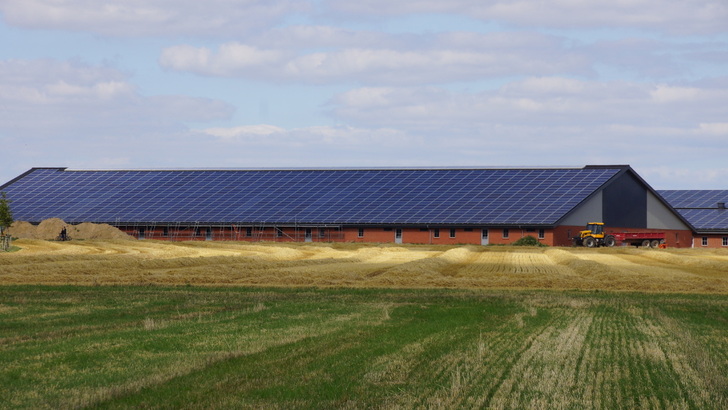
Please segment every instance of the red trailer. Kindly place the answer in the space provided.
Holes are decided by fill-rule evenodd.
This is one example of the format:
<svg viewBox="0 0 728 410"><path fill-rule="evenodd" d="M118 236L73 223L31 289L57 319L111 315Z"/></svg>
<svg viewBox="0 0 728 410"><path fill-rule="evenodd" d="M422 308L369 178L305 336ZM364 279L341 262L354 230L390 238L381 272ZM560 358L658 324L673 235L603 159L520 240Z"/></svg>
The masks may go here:
<svg viewBox="0 0 728 410"><path fill-rule="evenodd" d="M606 233L602 222L591 222L586 225L586 229L579 232L579 235L572 238L575 246L596 247L604 246L611 247L619 243L623 245L628 245L656 248L661 248L666 247L665 242L665 232L614 232Z"/></svg>
<svg viewBox="0 0 728 410"><path fill-rule="evenodd" d="M628 244L633 246L637 246L657 248L665 244L665 233L661 232L618 232L616 233L609 233L614 237L617 242L621 242L623 244Z"/></svg>

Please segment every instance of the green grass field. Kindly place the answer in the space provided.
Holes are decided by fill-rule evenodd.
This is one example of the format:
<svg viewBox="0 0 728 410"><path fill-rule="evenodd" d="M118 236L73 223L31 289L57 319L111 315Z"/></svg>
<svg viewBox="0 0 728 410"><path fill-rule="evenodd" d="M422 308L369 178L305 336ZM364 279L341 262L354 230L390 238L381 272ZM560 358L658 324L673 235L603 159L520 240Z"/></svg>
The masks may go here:
<svg viewBox="0 0 728 410"><path fill-rule="evenodd" d="M641 294L637 293L524 291L279 289L168 287L82 287L0 286L0 405L4 408L136 407L255 408L450 408L454 407L625 408L727 408L728 399L728 299L722 295Z"/></svg>

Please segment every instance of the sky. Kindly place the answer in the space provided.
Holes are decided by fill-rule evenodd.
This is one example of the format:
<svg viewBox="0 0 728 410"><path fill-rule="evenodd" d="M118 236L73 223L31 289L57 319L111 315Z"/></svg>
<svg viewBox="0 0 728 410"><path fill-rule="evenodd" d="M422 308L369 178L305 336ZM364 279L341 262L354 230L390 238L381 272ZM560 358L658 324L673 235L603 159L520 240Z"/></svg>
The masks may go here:
<svg viewBox="0 0 728 410"><path fill-rule="evenodd" d="M728 189L728 0L317 0L0 0L0 185L34 167L68 167L72 169L116 169L374 167L503 167L608 165L629 164L655 189Z"/></svg>

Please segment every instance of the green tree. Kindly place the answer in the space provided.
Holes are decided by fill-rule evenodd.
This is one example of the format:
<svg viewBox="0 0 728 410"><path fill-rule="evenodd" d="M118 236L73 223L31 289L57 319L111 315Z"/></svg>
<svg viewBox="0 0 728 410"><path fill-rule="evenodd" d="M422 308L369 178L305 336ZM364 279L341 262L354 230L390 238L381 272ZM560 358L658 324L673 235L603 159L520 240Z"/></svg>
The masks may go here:
<svg viewBox="0 0 728 410"><path fill-rule="evenodd" d="M10 210L10 200L8 200L5 192L0 192L0 247L3 251L7 251L10 247L10 243L11 237L8 230L14 221L11 208Z"/></svg>

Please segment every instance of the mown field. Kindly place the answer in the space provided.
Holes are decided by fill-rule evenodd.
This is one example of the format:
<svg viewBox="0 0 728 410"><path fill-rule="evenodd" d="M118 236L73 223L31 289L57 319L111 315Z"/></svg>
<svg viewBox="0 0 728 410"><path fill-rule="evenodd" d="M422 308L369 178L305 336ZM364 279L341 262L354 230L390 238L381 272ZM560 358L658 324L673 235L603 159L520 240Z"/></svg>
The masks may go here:
<svg viewBox="0 0 728 410"><path fill-rule="evenodd" d="M132 285L285 286L409 288L604 290L728 294L728 249L640 249L625 247L599 249L506 247L346 244L192 242L179 243L147 241L100 240L57 242L24 239L14 242L23 250L0 255L0 284L93 285Z"/></svg>
<svg viewBox="0 0 728 410"><path fill-rule="evenodd" d="M81 241L66 243L19 239L20 251L0 255L0 408L477 408L728 408L728 253L724 250L689 249L643 250L628 248L599 249L318 244L167 243L146 241Z"/></svg>
<svg viewBox="0 0 728 410"><path fill-rule="evenodd" d="M160 287L94 287L0 286L0 403L3 408L153 407L174 408L583 408L727 408L728 402L728 302L724 296L597 292L236 288Z"/></svg>

